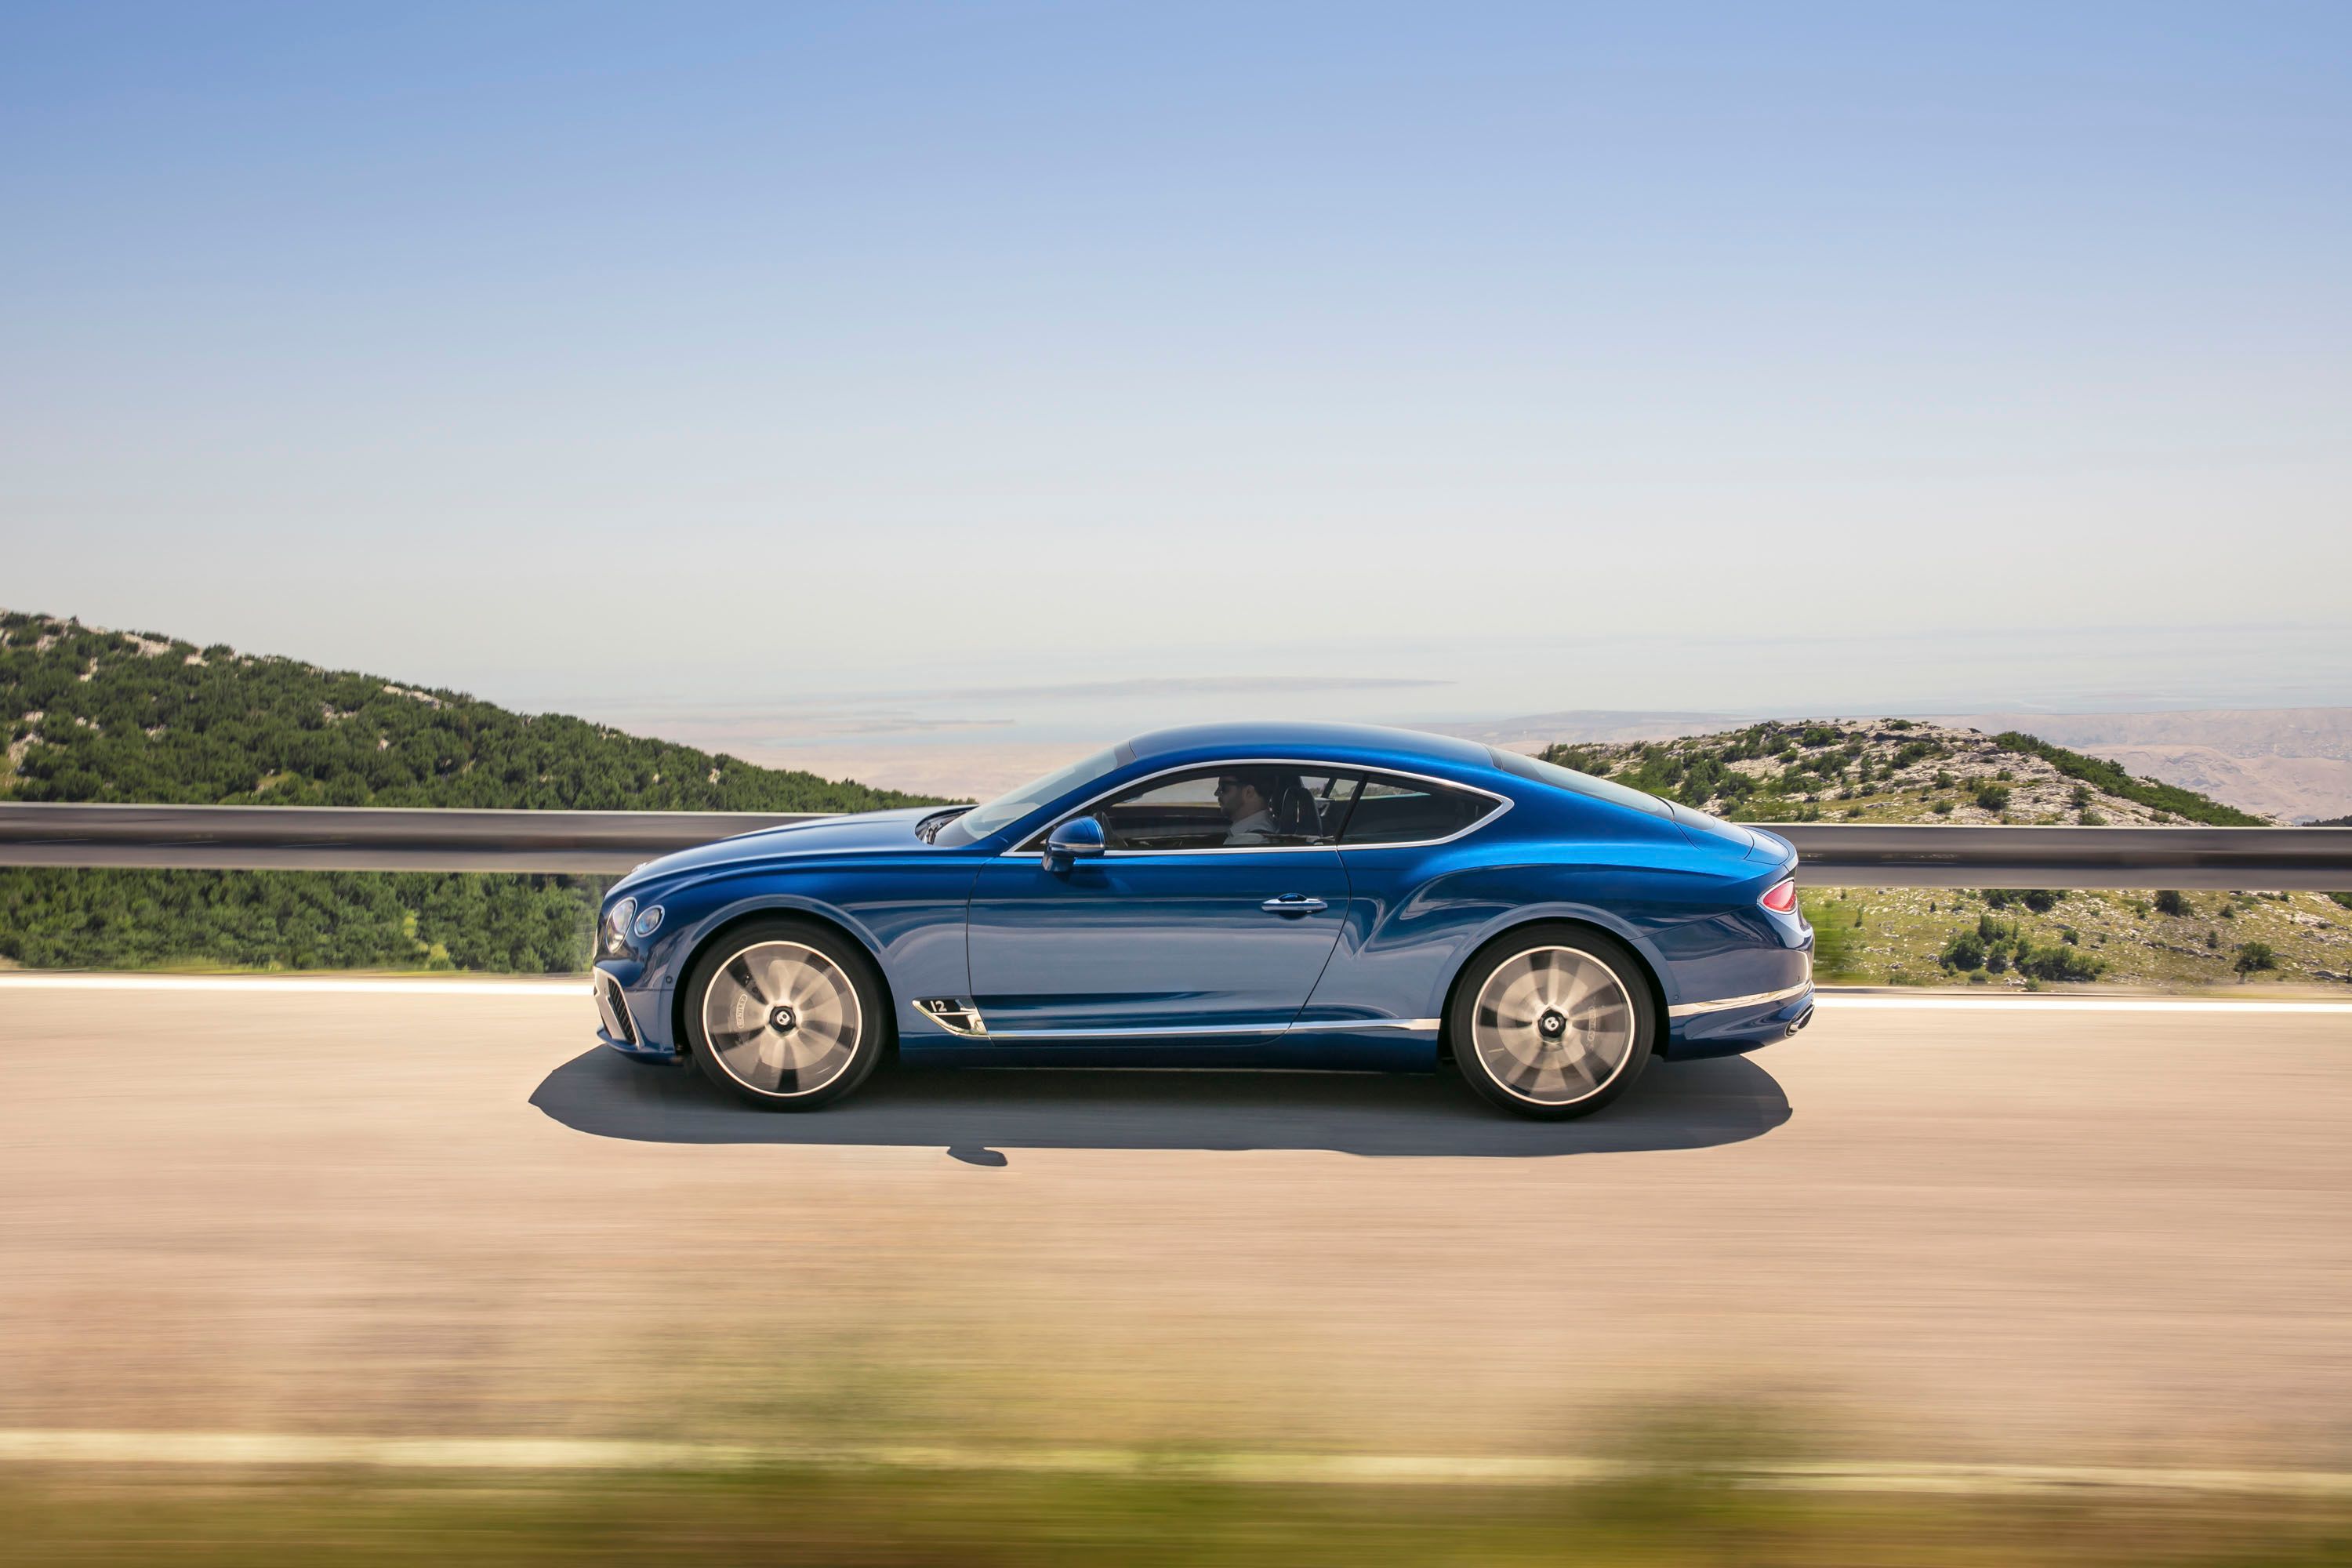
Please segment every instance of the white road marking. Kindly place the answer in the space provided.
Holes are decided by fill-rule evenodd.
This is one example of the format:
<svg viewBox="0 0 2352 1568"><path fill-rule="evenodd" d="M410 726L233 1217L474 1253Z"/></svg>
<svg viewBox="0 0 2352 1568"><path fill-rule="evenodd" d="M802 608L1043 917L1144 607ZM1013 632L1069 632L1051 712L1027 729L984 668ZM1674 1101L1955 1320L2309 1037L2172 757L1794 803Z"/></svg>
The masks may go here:
<svg viewBox="0 0 2352 1568"><path fill-rule="evenodd" d="M0 989L45 989L179 992L269 993L278 994L342 994L561 998L569 1004L591 994L585 977L560 977L543 980L375 979L257 975L164 975L0 971Z"/></svg>
<svg viewBox="0 0 2352 1568"><path fill-rule="evenodd" d="M2133 997L2062 996L1975 996L1963 994L1907 995L1843 994L1831 989L1816 992L1818 1005L1832 1009L2041 1011L2049 1014L2081 1012L2244 1014L2352 1014L2352 1002L2306 1001L2243 1001Z"/></svg>
<svg viewBox="0 0 2352 1568"><path fill-rule="evenodd" d="M268 1433L33 1429L0 1429L0 1463L74 1465L341 1466L461 1471L557 1471L588 1469L722 1469L779 1465L1169 1476L1257 1483L1475 1485L1559 1485L1636 1477L1651 1471L1639 1462L1551 1456L1457 1456L1233 1452L1184 1454L1111 1448L1045 1449L992 1447L736 1444L521 1437L406 1437ZM1771 1489L2007 1494L2094 1489L2308 1496L2352 1496L2352 1473L2337 1471L2075 1466L1857 1463L1848 1464L1733 1464L1717 1472L1736 1483Z"/></svg>

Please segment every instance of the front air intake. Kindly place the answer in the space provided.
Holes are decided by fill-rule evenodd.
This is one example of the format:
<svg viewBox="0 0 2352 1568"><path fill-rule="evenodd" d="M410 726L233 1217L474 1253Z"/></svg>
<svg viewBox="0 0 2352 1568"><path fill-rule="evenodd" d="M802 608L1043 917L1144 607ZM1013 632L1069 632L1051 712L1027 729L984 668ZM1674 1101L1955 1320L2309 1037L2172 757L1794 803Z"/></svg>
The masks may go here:
<svg viewBox="0 0 2352 1568"><path fill-rule="evenodd" d="M618 982L607 972L598 969L593 972L593 991L604 1031L611 1037L630 1046L637 1046L640 1041L623 990Z"/></svg>

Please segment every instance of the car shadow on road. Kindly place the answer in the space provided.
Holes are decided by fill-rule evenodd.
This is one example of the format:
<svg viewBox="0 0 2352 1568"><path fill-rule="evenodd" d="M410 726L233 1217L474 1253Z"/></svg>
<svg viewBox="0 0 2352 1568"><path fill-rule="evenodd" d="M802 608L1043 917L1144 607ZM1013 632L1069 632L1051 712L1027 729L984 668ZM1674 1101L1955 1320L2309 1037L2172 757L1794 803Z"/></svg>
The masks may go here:
<svg viewBox="0 0 2352 1568"><path fill-rule="evenodd" d="M552 1071L530 1101L559 1123L601 1137L662 1142L939 1147L971 1164L1004 1165L1004 1150L1325 1150L1366 1156L1546 1156L1705 1148L1754 1138L1782 1125L1791 1115L1787 1099L1771 1075L1746 1058L1651 1064L1639 1083L1613 1107L1583 1121L1548 1124L1515 1119L1480 1101L1449 1068L1434 1076L1196 1071L1181 1073L1073 1069L1024 1071L900 1068L878 1076L846 1102L815 1113L775 1113L736 1103L691 1068L637 1065L597 1047Z"/></svg>

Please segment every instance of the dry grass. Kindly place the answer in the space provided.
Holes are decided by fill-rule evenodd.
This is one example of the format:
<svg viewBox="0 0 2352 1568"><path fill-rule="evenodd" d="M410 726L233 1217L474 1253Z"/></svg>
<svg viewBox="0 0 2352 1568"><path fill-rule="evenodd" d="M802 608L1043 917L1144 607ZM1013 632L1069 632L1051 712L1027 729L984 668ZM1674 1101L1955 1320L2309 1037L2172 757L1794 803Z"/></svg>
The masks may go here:
<svg viewBox="0 0 2352 1568"><path fill-rule="evenodd" d="M2187 913L2172 917L2158 911L2153 892L2068 891L2046 912L2035 912L2012 899L1996 910L1987 890L1907 889L1806 889L1801 905L1817 935L1816 979L1831 984L1968 985L2016 989L2076 989L2063 983L2030 983L2012 972L1972 974L1942 967L1937 957L1958 931L1978 930L1981 919L2013 924L2037 949L2063 945L2063 932L2073 931L2078 950L2106 965L2095 984L2180 991L2226 986L2235 994L2352 984L2352 912L2325 894L2183 893ZM2241 977L2233 968L2242 945L2259 941L2275 953L2277 968Z"/></svg>

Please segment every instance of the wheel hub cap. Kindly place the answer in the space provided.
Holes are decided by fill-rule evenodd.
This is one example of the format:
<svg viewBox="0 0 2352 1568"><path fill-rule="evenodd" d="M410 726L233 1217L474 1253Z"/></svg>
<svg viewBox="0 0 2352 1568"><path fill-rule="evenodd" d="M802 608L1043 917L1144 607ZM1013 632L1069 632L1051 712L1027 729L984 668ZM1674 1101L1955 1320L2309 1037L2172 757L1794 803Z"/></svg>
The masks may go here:
<svg viewBox="0 0 2352 1568"><path fill-rule="evenodd" d="M1568 1027L1568 1019L1556 1010L1547 1010L1538 1021L1539 1032L1549 1040L1556 1043Z"/></svg>
<svg viewBox="0 0 2352 1568"><path fill-rule="evenodd" d="M793 1010L788 1005L777 1005L771 1013L769 1022L771 1027L780 1033L790 1033L796 1026L797 1020Z"/></svg>

